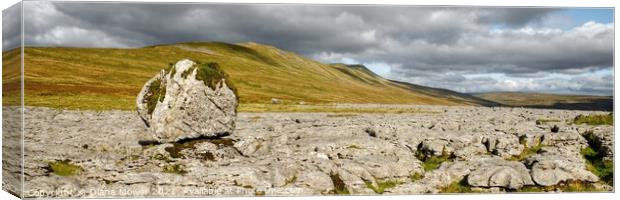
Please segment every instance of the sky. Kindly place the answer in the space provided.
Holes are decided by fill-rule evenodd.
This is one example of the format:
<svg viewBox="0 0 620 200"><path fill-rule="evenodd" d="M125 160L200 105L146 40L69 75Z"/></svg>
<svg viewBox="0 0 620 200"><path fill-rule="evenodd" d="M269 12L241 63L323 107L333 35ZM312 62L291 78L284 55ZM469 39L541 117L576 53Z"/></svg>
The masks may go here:
<svg viewBox="0 0 620 200"><path fill-rule="evenodd" d="M332 5L242 5L208 4L172 4L24 2L26 46L55 46L131 48L159 44L193 41L254 42L270 45L326 63L362 64L385 78L469 93L500 91L514 91L590 95L613 95L613 37L614 33L613 8L493 7L340 6ZM5 48L15 44L6 42Z"/></svg>

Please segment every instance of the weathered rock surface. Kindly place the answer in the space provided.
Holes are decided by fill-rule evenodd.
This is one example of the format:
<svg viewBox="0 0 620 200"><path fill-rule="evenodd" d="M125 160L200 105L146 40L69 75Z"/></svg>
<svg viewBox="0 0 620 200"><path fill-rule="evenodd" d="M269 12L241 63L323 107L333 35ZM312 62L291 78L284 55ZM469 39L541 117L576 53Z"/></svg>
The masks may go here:
<svg viewBox="0 0 620 200"><path fill-rule="evenodd" d="M579 128L584 131L579 131L583 133L587 131L591 131L593 135L592 139L593 139L592 143L600 148L599 150L603 153L604 159L607 160L613 161L614 155L614 131L613 126L599 126L597 127L585 127Z"/></svg>
<svg viewBox="0 0 620 200"><path fill-rule="evenodd" d="M43 108L27 108L25 134L25 195L31 197L141 197L208 196L301 195L328 195L345 190L352 194L376 194L368 185L376 187L387 181L395 182L395 187L385 188L384 194L438 193L452 183L461 181L478 190L497 192L511 191L529 185L545 186L567 180L596 181L597 177L588 171L579 149L589 144L579 137L583 129L604 131L596 126L574 125L563 124L558 133L552 133L545 127L536 125L534 121L541 118L571 119L580 114L598 114L598 112L502 108L385 105L352 105L343 104L334 106L368 109L399 106L421 110L422 112L395 114L357 113L349 115L335 115L331 113L238 113L234 134L216 138L205 138L160 144L137 143L152 133L133 111L72 111ZM82 173L68 176L59 176L49 169L49 162L65 159L82 168ZM426 157L445 156L450 158L436 169L424 170L425 164L417 158L421 155ZM532 147L543 142L541 150L517 161L512 156L527 146ZM421 179L411 179L414 174L422 175ZM4 138L17 136L3 133ZM612 189L610 185L600 187Z"/></svg>
<svg viewBox="0 0 620 200"><path fill-rule="evenodd" d="M235 93L227 85L225 79L220 79L213 89L198 75L203 67L210 67L205 65L196 63L187 59L177 62L168 73L163 70L145 84L137 98L137 112L153 133L151 137L143 138L149 140L153 139L159 142L173 142L190 138L223 136L232 132L235 127L237 101Z"/></svg>
<svg viewBox="0 0 620 200"><path fill-rule="evenodd" d="M530 166L532 178L536 184L543 186L548 186L555 185L563 181L574 180L591 182L595 182L599 180L599 178L591 172L587 170L585 161L579 153L573 152L566 148L558 147L544 147L542 153L531 157L526 160L526 164Z"/></svg>
<svg viewBox="0 0 620 200"><path fill-rule="evenodd" d="M519 143L519 139L515 135L507 134L500 132L495 132L483 137L482 141L490 152L503 158L507 158L518 155L523 151L524 147L523 145Z"/></svg>
<svg viewBox="0 0 620 200"><path fill-rule="evenodd" d="M504 160L498 157L483 156L473 160L449 162L443 163L438 169L425 173L423 179L415 182L403 184L390 189L386 192L394 194L409 194L432 193L439 193L442 188L446 187L451 183L460 181L466 179L469 184L476 187L499 187L513 189L518 189L525 185L533 185L528 169L520 162Z"/></svg>
<svg viewBox="0 0 620 200"><path fill-rule="evenodd" d="M471 171L467 178L469 185L479 187L499 187L513 189L518 189L526 185L534 185L534 183L531 179L528 169L522 163L514 161L508 161L501 159L489 159L487 160L480 160L481 164Z"/></svg>
<svg viewBox="0 0 620 200"><path fill-rule="evenodd" d="M16 107L2 106L2 184L2 190L18 195L22 193L21 189L22 183L22 160L23 156L22 151L22 117L21 110Z"/></svg>

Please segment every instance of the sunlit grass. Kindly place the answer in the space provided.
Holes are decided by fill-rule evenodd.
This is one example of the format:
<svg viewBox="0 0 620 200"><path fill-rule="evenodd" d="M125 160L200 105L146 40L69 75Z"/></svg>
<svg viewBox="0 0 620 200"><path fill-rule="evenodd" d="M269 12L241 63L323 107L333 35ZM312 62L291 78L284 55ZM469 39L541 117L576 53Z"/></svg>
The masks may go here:
<svg viewBox="0 0 620 200"><path fill-rule="evenodd" d="M440 191L440 193L472 193L473 191L469 185L467 184L465 179L461 179L463 180L455 181L446 186L441 188Z"/></svg>
<svg viewBox="0 0 620 200"><path fill-rule="evenodd" d="M346 68L347 74L335 67L310 60L290 52L285 52L268 46L252 44L229 44L213 42L195 42L182 44L189 48L181 48L177 45L163 45L132 49L92 48L30 47L24 48L24 59L25 105L57 108L107 110L111 109L134 110L136 97L145 82L157 74L160 70L169 68L170 64L182 59L189 59L201 63L216 63L229 77L231 85L236 87L242 111L278 111L313 110L312 108L281 108L269 106L257 107L250 104L269 103L273 97L285 102L302 102L318 104L339 103L425 104L456 105L464 102L442 97L430 96L414 92L402 86L394 85L383 79L369 80L372 76L357 68ZM3 105L19 105L19 67L13 67L19 61L17 51L2 52L6 67L3 66L3 84L5 96L14 98L3 98ZM350 112L385 112L379 111L354 110ZM351 77L351 73L360 77ZM211 79L203 79L210 83Z"/></svg>
<svg viewBox="0 0 620 200"><path fill-rule="evenodd" d="M578 124L598 125L613 125L613 115L611 112L610 114L604 115L579 115L574 119L573 123Z"/></svg>
<svg viewBox="0 0 620 200"><path fill-rule="evenodd" d="M416 172L416 173L411 174L410 176L410 180L413 182L420 180L424 178L424 174Z"/></svg>
<svg viewBox="0 0 620 200"><path fill-rule="evenodd" d="M53 173L59 176L70 176L77 175L83 171L82 167L79 166L71 163L67 160L62 160L64 161L55 161L48 163L48 165L52 172Z"/></svg>
<svg viewBox="0 0 620 200"><path fill-rule="evenodd" d="M392 114L415 113L438 113L433 111L427 111L417 108L409 108L387 107L369 108L347 107L343 107L332 104L315 104L311 105L285 104L240 104L238 110L240 112L317 112L340 113L340 114L333 115L330 117L339 117L352 116L356 113L388 113Z"/></svg>
<svg viewBox="0 0 620 200"><path fill-rule="evenodd" d="M382 194L384 193L386 189L395 187L403 183L395 180L386 180L384 181L377 181L377 185L376 187L372 185L372 183L368 181L365 181L367 187L374 191L374 192L378 194Z"/></svg>
<svg viewBox="0 0 620 200"><path fill-rule="evenodd" d="M572 181L565 181L553 186L538 186L534 185L528 186L524 186L516 190L511 191L509 192L529 193L552 192L560 191L565 192L598 192L605 191L596 187L593 183L582 181L570 180Z"/></svg>
<svg viewBox="0 0 620 200"><path fill-rule="evenodd" d="M522 161L533 155L537 154L541 150L544 145L543 145L539 142L536 144L530 147L524 144L525 143L521 141L519 142L525 146L525 147L523 151L518 155L509 158L509 160L518 161Z"/></svg>
<svg viewBox="0 0 620 200"><path fill-rule="evenodd" d="M604 160L604 154L602 151L600 144L596 140L592 130L588 130L582 134L588 142L589 146L581 150L581 153L587 161L586 165L587 169L597 176L603 181L613 186L614 163L610 160Z"/></svg>

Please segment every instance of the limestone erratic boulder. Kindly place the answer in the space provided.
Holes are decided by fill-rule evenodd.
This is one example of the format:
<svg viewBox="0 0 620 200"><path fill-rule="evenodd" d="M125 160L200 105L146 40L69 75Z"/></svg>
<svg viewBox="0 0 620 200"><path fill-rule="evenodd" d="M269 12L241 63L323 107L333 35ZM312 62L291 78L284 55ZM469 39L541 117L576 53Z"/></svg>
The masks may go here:
<svg viewBox="0 0 620 200"><path fill-rule="evenodd" d="M232 132L235 128L236 108L238 104L236 94L226 81L226 76L215 63L199 64L185 58L173 65L169 71L163 70L144 85L137 98L137 110L139 115L149 128L152 134L152 138L142 138L146 140L154 140L160 142L175 142L183 139L203 137L216 137L226 135Z"/></svg>

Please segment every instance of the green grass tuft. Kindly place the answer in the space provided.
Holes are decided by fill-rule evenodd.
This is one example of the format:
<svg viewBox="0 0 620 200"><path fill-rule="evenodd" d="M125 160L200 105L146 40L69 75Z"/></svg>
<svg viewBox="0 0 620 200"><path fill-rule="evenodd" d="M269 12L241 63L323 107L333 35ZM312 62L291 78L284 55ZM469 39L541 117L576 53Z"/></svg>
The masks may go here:
<svg viewBox="0 0 620 200"><path fill-rule="evenodd" d="M611 112L610 114L604 115L579 115L574 119L573 123L576 124L598 125L613 125L613 115Z"/></svg>
<svg viewBox="0 0 620 200"><path fill-rule="evenodd" d="M545 192L554 192L558 190L565 192L597 192L602 190L596 187L593 183L582 181L570 180L572 181L565 181L553 186L534 186L536 185L525 186L519 189L515 190L510 190L510 192L530 193Z"/></svg>
<svg viewBox="0 0 620 200"><path fill-rule="evenodd" d="M402 184L403 183L395 180L388 180L386 181L377 181L377 187L373 186L371 182L367 181L365 181L366 186L371 189L376 193L379 194L383 194L385 190L386 189L395 187L398 185Z"/></svg>
<svg viewBox="0 0 620 200"><path fill-rule="evenodd" d="M587 141L589 146L581 150L581 154L583 155L587 162L586 168L590 171L596 175L604 182L610 185L613 185L613 174L614 166L613 161L609 160L604 160L604 153L601 146L597 141L598 141L592 130L588 130L582 134Z"/></svg>
<svg viewBox="0 0 620 200"><path fill-rule="evenodd" d="M534 155L540 152L540 151L544 145L543 145L540 143L537 144L531 147L528 147L528 146L524 144L525 142L522 143L523 144L525 145L525 149L519 155L511 157L509 160L518 161L522 161L526 159L532 155ZM521 140L520 142L521 143Z"/></svg>
<svg viewBox="0 0 620 200"><path fill-rule="evenodd" d="M424 174L420 173L416 173L418 172L411 174L410 177L411 181L414 182L420 180L424 178Z"/></svg>
<svg viewBox="0 0 620 200"><path fill-rule="evenodd" d="M430 157L424 161L424 170L427 171L431 171L436 169L444 162L449 161L449 160L448 156L433 156L431 157Z"/></svg>
<svg viewBox="0 0 620 200"><path fill-rule="evenodd" d="M604 182L610 185L613 185L613 180L614 166L613 161L609 160L603 160L601 153L591 147L585 147L581 152L584 157L587 161L587 166L586 164L587 169L600 178Z"/></svg>
<svg viewBox="0 0 620 200"><path fill-rule="evenodd" d="M467 184L466 179L463 179L459 181L455 181L448 185L440 189L440 193L472 193L473 191L469 185Z"/></svg>
<svg viewBox="0 0 620 200"><path fill-rule="evenodd" d="M55 161L48 163L48 165L52 172L53 173L59 176L71 176L76 175L82 172L83 170L80 166L72 164L71 164L69 160L64 160L62 161Z"/></svg>
<svg viewBox="0 0 620 200"><path fill-rule="evenodd" d="M434 170L440 167L440 166L443 162L450 161L451 159L451 155L449 154L444 152L441 156L426 156L423 152L419 151L417 152L416 153L416 157L423 162L423 167L425 171L426 172Z"/></svg>
<svg viewBox="0 0 620 200"><path fill-rule="evenodd" d="M170 164L172 165L167 165L163 167L162 172L167 173L181 174L185 174L188 172L184 169L185 167L183 165L179 164Z"/></svg>
<svg viewBox="0 0 620 200"><path fill-rule="evenodd" d="M544 187L538 186L523 186L523 187L513 191L513 192L526 193L531 193L544 192L546 191Z"/></svg>

